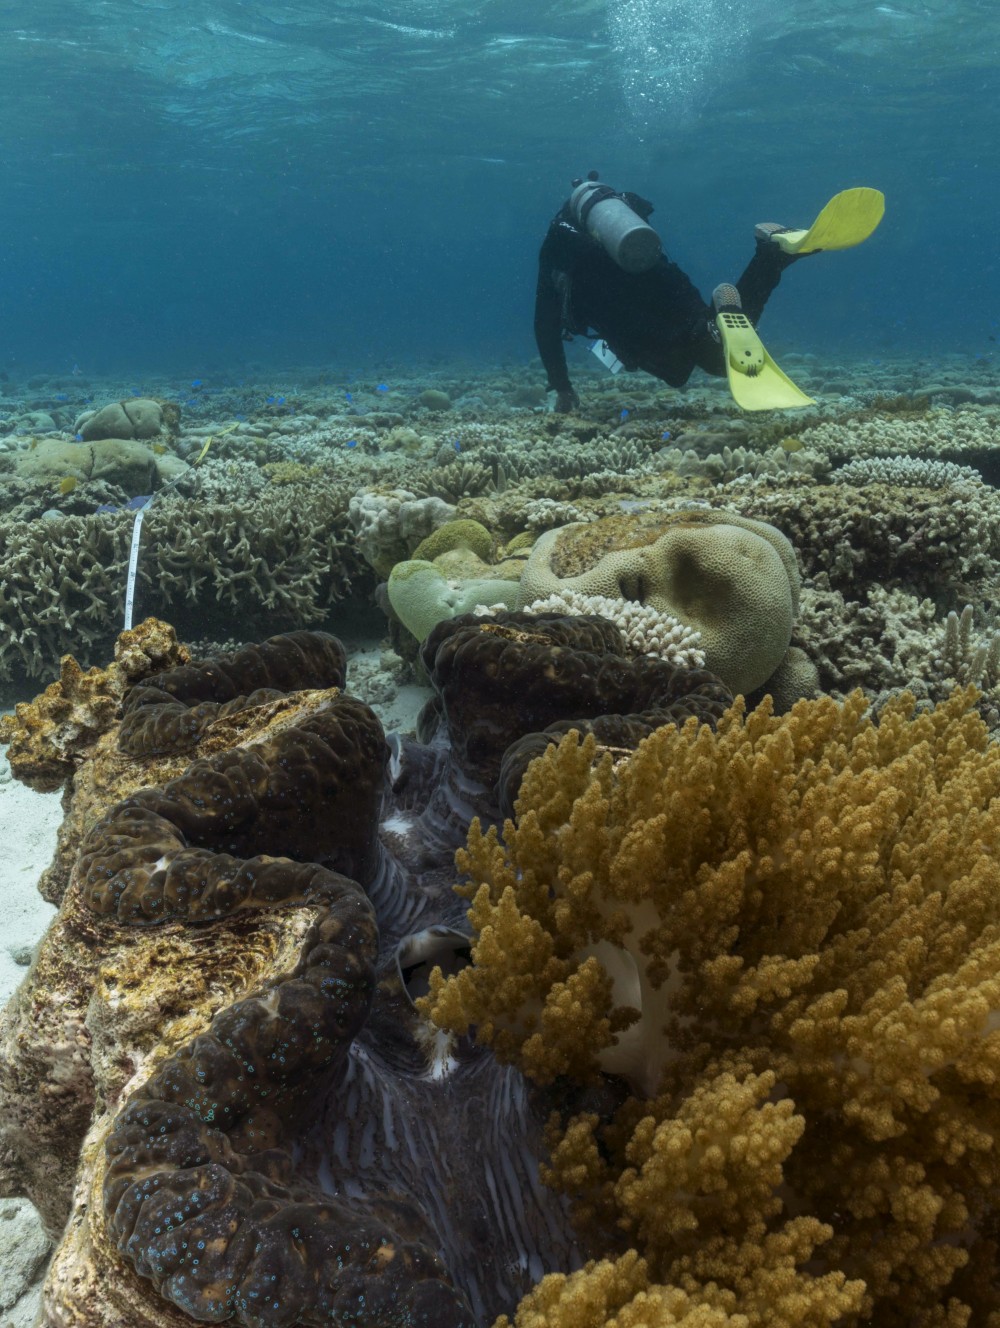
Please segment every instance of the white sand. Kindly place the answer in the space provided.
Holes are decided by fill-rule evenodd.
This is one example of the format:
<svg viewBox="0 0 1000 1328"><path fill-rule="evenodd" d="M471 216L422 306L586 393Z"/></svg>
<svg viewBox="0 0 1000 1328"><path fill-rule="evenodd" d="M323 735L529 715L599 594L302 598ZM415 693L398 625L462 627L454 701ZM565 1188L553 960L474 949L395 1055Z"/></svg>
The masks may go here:
<svg viewBox="0 0 1000 1328"><path fill-rule="evenodd" d="M54 907L42 899L37 889L38 877L53 857L57 829L62 819L61 793L39 794L12 779L4 748L0 748L0 1006L4 1005L23 978L35 948L55 913ZM48 1256L48 1244L32 1206L25 1200L1 1200L0 1205L0 1328L28 1328L35 1320L40 1301L40 1280Z"/></svg>
<svg viewBox="0 0 1000 1328"><path fill-rule="evenodd" d="M57 829L62 820L61 793L38 794L12 778L6 756L6 748L0 748L0 1006L5 1003L23 978L33 950L55 913L54 907L43 900L37 890L38 877L54 856Z"/></svg>

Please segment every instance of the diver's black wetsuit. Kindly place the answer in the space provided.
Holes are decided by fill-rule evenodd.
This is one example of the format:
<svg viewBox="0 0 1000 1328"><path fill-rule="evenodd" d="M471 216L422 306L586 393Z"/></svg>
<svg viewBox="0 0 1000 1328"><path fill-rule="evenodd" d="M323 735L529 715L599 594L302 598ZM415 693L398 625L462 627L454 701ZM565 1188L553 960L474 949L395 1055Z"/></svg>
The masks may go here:
<svg viewBox="0 0 1000 1328"><path fill-rule="evenodd" d="M715 376L726 376L722 346L713 333L715 314L683 271L663 254L651 270L631 274L618 267L602 246L574 225L567 202L552 221L540 251L534 327L539 352L548 375L548 389L563 393L572 392L562 341L576 335L596 335L605 340L627 370L641 369L675 387L683 386L696 366ZM782 271L795 259L770 242L758 240L756 251L736 285L740 293L743 312L755 326L768 298L779 282ZM653 208L635 195L625 194L626 200L645 220Z"/></svg>

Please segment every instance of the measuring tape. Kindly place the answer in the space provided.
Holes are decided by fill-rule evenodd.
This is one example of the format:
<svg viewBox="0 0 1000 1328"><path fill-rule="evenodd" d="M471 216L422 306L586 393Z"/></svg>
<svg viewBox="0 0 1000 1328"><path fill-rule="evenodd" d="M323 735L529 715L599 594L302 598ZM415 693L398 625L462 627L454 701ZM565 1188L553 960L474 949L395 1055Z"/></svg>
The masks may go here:
<svg viewBox="0 0 1000 1328"><path fill-rule="evenodd" d="M136 511L132 534L126 584L124 623L124 630L130 630L132 626L137 569L142 523L145 515L157 495L152 495ZM191 468L198 466L206 455L214 439L230 432L237 428L239 422L236 422L217 433L208 437ZM178 476L175 480L171 481L160 490L161 495L183 476Z"/></svg>

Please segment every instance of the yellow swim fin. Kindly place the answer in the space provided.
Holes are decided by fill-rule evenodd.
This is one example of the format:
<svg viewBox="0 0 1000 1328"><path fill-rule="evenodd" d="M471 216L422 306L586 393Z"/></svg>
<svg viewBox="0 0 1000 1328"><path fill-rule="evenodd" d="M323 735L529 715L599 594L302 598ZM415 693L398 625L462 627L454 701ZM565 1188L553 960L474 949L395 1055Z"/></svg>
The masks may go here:
<svg viewBox="0 0 1000 1328"><path fill-rule="evenodd" d="M821 250L836 250L852 247L866 240L875 230L883 217L885 204L884 195L874 188L857 187L840 192L830 199L807 230L791 230L771 235L772 241L788 254L806 254Z"/></svg>
<svg viewBox="0 0 1000 1328"><path fill-rule="evenodd" d="M724 350L728 382L734 400L744 410L753 411L804 407L815 403L788 378L768 354L750 320L739 310L724 308L717 314L716 321Z"/></svg>

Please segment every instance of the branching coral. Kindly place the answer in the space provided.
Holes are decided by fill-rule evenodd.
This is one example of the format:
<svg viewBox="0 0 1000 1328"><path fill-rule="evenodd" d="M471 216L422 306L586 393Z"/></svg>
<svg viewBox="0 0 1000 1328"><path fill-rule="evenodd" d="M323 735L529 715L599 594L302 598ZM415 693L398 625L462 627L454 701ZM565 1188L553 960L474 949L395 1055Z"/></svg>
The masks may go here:
<svg viewBox="0 0 1000 1328"><path fill-rule="evenodd" d="M659 729L616 769L609 755L594 764L594 741L570 735L529 768L503 840L474 826L458 864L469 876L474 966L432 983L428 1006L444 1028L467 1029L539 1080L623 1075L635 1093L608 1118L585 1112L551 1126L549 1182L574 1198L582 1228L600 1232L611 1257L632 1244L649 1266L606 1305L591 1281L612 1276L602 1264L577 1275L576 1289L544 1283L518 1314L518 1325L629 1323L739 1323L740 1327L877 1323L883 1328L921 1328L1000 1323L996 1238L1000 1135L1000 750L990 746L968 690L916 716L910 696L889 703L874 726L862 695L800 703L783 719L736 705L713 731L694 722ZM681 1291L703 1310L689 1319L665 1307Z"/></svg>
<svg viewBox="0 0 1000 1328"><path fill-rule="evenodd" d="M849 461L857 457L917 455L923 458L943 458L960 462L994 452L997 444L997 422L974 409L958 410L937 408L922 414L903 419L879 415L872 419L821 423L804 431L801 436L803 443L826 455L834 462Z"/></svg>
<svg viewBox="0 0 1000 1328"><path fill-rule="evenodd" d="M349 535L344 489L312 483L277 486L257 497L210 503L172 499L155 505L144 523L138 578L142 600L150 608L184 610L208 604L238 616L244 629L256 619L270 627L301 626L323 620L332 606L360 587L371 576ZM59 656L70 650L83 660L110 642L121 617L132 524L131 513L0 524L0 679L20 672L33 677L46 676Z"/></svg>
<svg viewBox="0 0 1000 1328"><path fill-rule="evenodd" d="M861 490L852 485L817 485L782 491L749 486L740 493L740 511L779 526L792 542L807 579L826 573L833 588L856 600L873 584L896 588L950 604L970 586L995 577L1000 553L1000 499L994 489L984 485L924 489L873 482Z"/></svg>
<svg viewBox="0 0 1000 1328"><path fill-rule="evenodd" d="M561 612L571 614L595 614L608 618L622 631L626 652L631 656L653 654L681 667L702 668L705 663L704 653L699 647L700 633L672 616L647 605L615 597L582 594L574 590L550 595L525 606L525 612L531 614Z"/></svg>

